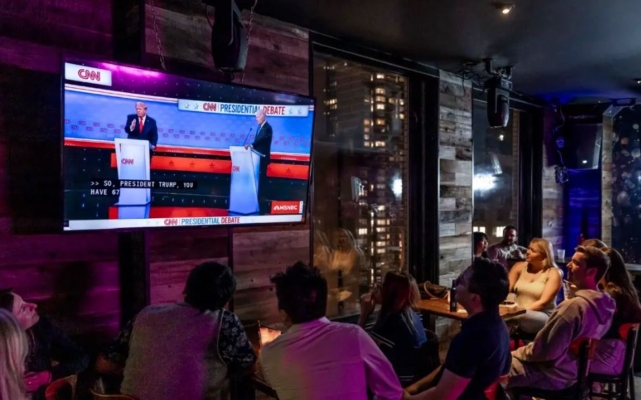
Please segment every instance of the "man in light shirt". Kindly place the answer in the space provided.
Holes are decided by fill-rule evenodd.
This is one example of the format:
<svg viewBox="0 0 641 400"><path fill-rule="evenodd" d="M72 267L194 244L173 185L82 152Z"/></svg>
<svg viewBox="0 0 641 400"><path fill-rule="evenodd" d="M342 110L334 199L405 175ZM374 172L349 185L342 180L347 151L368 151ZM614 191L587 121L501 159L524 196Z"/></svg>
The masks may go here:
<svg viewBox="0 0 641 400"><path fill-rule="evenodd" d="M517 244L517 230L515 226L509 225L504 228L502 241L489 247L487 251L488 259L500 262L508 271L511 267L508 263L508 259L511 258L521 260L525 259L524 254L526 253L527 249Z"/></svg>
<svg viewBox="0 0 641 400"><path fill-rule="evenodd" d="M357 325L331 322L325 316L328 292L327 283L318 269L299 262L271 278L276 287L279 312L287 331L261 350L260 360L265 378L276 391L280 400L318 399L363 400L368 399L368 388L374 399L401 400L403 392L397 377L390 363L367 333Z"/></svg>

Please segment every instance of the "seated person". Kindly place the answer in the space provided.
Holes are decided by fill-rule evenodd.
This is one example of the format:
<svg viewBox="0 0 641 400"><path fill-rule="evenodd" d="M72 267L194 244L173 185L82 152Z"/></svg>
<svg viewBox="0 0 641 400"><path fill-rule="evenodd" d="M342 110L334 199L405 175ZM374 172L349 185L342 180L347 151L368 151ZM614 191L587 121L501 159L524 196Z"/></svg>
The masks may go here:
<svg viewBox="0 0 641 400"><path fill-rule="evenodd" d="M0 291L0 308L5 309L11 312L25 331L29 340L29 351L26 363L26 374L24 378L27 391L32 394L34 400L45 398L44 393L47 385L52 381L78 373L86 369L89 364L89 357L81 348L50 322L47 318L39 316L37 312L37 305L23 301L22 297L15 293L10 289Z"/></svg>
<svg viewBox="0 0 641 400"><path fill-rule="evenodd" d="M508 387L534 387L542 389L555 390L565 389L573 385L577 379L578 360L571 350L571 343L580 338L600 339L609 329L615 309L615 302L610 296L598 290L597 283L602 279L609 267L610 261L608 256L602 251L594 247L578 246L568 266L569 280L577 289L573 296L562 302L555 310L543 328L538 333L533 342L512 352L512 366L509 376Z"/></svg>
<svg viewBox="0 0 641 400"><path fill-rule="evenodd" d="M473 232L473 253L474 257L483 257L488 258L487 249L488 251L488 239L486 234L482 232Z"/></svg>
<svg viewBox="0 0 641 400"><path fill-rule="evenodd" d="M487 250L487 255L490 260L495 260L501 263L505 268L510 269L512 265L510 264L509 260L523 260L523 255L526 251L525 248L517 244L517 228L511 225L507 225L503 230L503 237L502 241L489 247Z"/></svg>
<svg viewBox="0 0 641 400"><path fill-rule="evenodd" d="M552 245L545 239L536 238L531 241L526 254L526 261L516 263L509 272L510 292L516 293L516 303L527 310L525 314L512 319L507 323L517 325L520 330L526 333L534 334L540 330L545 324L556 307L556 297L562 286L562 271L556 266L553 255Z"/></svg>
<svg viewBox="0 0 641 400"><path fill-rule="evenodd" d="M27 394L23 378L25 371L25 363L28 352L28 342L25 332L11 312L0 308L0 378L0 400L27 400Z"/></svg>
<svg viewBox="0 0 641 400"><path fill-rule="evenodd" d="M369 333L377 343L392 365L403 387L413 382L418 374L419 361L416 357L420 348L427 340L421 319L413 309L420 299L419 289L413 277L407 273L390 271L385 275L382 288L362 297L359 324L363 329L368 318L374 310L376 304L382 304L375 324Z"/></svg>
<svg viewBox="0 0 641 400"><path fill-rule="evenodd" d="M101 373L117 370L108 364L118 365L125 361L121 392L141 400L170 400L179 399L202 400L217 399L226 387L228 373L240 373L254 367L256 356L243 327L236 315L224 309L236 289L236 281L229 267L213 262L205 262L195 267L189 274L184 292L184 302L169 304L149 305L142 310L119 336L118 342L99 358L96 369Z"/></svg>
<svg viewBox="0 0 641 400"><path fill-rule="evenodd" d="M499 305L508 295L508 279L506 269L499 263L483 258L475 258L471 266L466 269L456 282L456 301L464 307L469 316L462 324L461 331L453 338L443 366L434 373L407 388L405 398L416 399L453 400L475 400L486 399L484 391L509 371L511 358L509 349L510 341L507 327L499 314ZM432 386L429 390L419 393L422 389Z"/></svg>
<svg viewBox="0 0 641 400"><path fill-rule="evenodd" d="M622 371L626 348L625 338L620 337L619 330L624 323L641 323L641 306L637 292L632 282L630 275L626 269L624 261L619 252L611 248L607 248L603 250L610 258L611 262L610 267L601 282L605 291L616 301L616 309L611 327L597 344L595 354L590 364L590 372L612 375L618 375Z"/></svg>
<svg viewBox="0 0 641 400"><path fill-rule="evenodd" d="M368 388L376 399L400 400L403 393L398 379L390 363L369 335L357 325L329 321L325 316L328 295L327 282L318 269L299 262L271 279L275 285L279 312L287 331L262 348L260 358L264 376L277 393L280 400L315 400L328 399L357 400L368 399Z"/></svg>

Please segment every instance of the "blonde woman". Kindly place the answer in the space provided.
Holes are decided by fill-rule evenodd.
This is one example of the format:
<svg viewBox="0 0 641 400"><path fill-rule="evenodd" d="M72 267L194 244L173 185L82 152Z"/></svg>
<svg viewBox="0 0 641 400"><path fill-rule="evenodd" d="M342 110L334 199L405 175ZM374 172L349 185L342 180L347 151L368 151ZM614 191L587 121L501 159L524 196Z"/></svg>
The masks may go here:
<svg viewBox="0 0 641 400"><path fill-rule="evenodd" d="M23 377L25 370L25 361L28 351L28 344L26 335L14 316L6 310L0 308L0 400L22 400L27 399Z"/></svg>
<svg viewBox="0 0 641 400"><path fill-rule="evenodd" d="M517 323L520 330L529 334L535 334L544 326L556 306L556 297L562 286L562 272L555 263L551 243L545 239L535 238L530 242L526 255L526 261L515 264L509 273L510 292L516 293L516 303L526 309L526 313L510 321L510 323Z"/></svg>

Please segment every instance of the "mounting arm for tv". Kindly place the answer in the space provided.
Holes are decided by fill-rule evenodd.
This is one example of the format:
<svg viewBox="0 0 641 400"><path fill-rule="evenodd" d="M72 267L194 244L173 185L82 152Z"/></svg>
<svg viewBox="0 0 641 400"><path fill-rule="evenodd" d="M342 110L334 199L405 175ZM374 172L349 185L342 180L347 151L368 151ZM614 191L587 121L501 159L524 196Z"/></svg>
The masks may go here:
<svg viewBox="0 0 641 400"><path fill-rule="evenodd" d="M494 68L493 63L493 58L484 58L483 61L485 65L485 71L490 75L502 78L509 79L511 78L514 66L509 66Z"/></svg>

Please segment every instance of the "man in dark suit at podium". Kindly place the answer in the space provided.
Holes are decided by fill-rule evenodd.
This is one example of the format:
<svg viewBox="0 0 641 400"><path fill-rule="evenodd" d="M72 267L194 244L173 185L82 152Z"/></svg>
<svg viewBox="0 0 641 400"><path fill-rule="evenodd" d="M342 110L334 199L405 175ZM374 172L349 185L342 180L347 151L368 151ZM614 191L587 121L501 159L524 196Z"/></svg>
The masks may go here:
<svg viewBox="0 0 641 400"><path fill-rule="evenodd" d="M128 135L128 139L144 140L148 140L150 145L150 159L156 147L158 139L158 134L156 120L147 115L147 107L145 103L141 102L135 103L136 114L127 115L127 121L125 125L125 131Z"/></svg>
<svg viewBox="0 0 641 400"><path fill-rule="evenodd" d="M254 142L251 145L252 148L263 155L265 157L261 157L260 174L258 194L258 198L260 206L260 213L265 214L269 205L267 202L268 198L267 191L267 178L266 173L270 158L273 131L271 126L267 121L267 117L265 111L262 109L256 112L255 117L258 124L259 125ZM249 146L245 145L246 150Z"/></svg>

